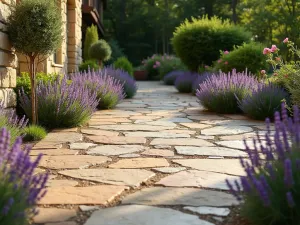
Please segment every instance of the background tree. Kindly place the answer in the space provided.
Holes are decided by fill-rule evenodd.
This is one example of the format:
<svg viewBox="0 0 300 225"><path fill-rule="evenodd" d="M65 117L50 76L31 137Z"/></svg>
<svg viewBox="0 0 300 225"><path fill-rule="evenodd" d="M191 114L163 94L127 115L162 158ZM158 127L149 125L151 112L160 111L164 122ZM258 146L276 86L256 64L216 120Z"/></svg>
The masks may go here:
<svg viewBox="0 0 300 225"><path fill-rule="evenodd" d="M97 27L94 25L92 25L86 29L85 39L83 48L83 52L84 60L86 60L90 59L89 54L89 49L91 45L98 41L99 37Z"/></svg>
<svg viewBox="0 0 300 225"><path fill-rule="evenodd" d="M11 8L11 14L8 19L7 28L8 34L14 48L19 52L25 55L29 60L29 65L30 69L29 71L31 83L32 117L32 123L37 124L37 111L36 88L36 72L37 64L42 61L56 50L61 43L63 38L62 33L62 23L60 11L55 4L55 1L39 0L23 0Z"/></svg>

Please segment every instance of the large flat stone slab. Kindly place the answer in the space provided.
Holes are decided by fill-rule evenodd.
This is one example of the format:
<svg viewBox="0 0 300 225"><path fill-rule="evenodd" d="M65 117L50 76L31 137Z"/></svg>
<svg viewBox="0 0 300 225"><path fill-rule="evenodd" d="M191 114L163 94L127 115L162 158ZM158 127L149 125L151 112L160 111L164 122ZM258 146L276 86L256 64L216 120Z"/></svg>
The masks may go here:
<svg viewBox="0 0 300 225"><path fill-rule="evenodd" d="M31 150L30 153L31 156L36 156L40 154L51 156L58 155L76 155L77 151L72 151L69 149L43 149L39 150L38 149L34 150Z"/></svg>
<svg viewBox="0 0 300 225"><path fill-rule="evenodd" d="M135 121L135 124L139 124L152 125L157 126L170 127L175 128L176 126L176 124L172 122L166 121L137 121L139 120Z"/></svg>
<svg viewBox="0 0 300 225"><path fill-rule="evenodd" d="M202 130L201 133L203 135L233 135L245 133L250 132L254 131L253 130L251 127L243 126L239 126L235 125L233 126L223 125L221 126L217 126L210 128Z"/></svg>
<svg viewBox="0 0 300 225"><path fill-rule="evenodd" d="M97 182L106 183L106 184L131 186L136 187L140 186L141 183L146 181L155 175L154 173L146 170L132 169L82 169L80 170L68 170L60 171L59 174L79 179Z"/></svg>
<svg viewBox="0 0 300 225"><path fill-rule="evenodd" d="M111 208L103 209L94 212L84 225L147 225L213 225L212 223L205 221L194 215L186 214L182 212L176 210L165 208L160 208L148 206L138 205L130 205L126 206L120 206Z"/></svg>
<svg viewBox="0 0 300 225"><path fill-rule="evenodd" d="M193 207L187 206L189 207L184 207L184 209L192 212L204 215L208 215L223 216L228 216L230 212L230 210L229 208L225 208L207 207L208 206Z"/></svg>
<svg viewBox="0 0 300 225"><path fill-rule="evenodd" d="M95 145L97 144L89 143L82 142L80 143L74 143L70 144L70 149L75 150L85 150L91 147L97 146Z"/></svg>
<svg viewBox="0 0 300 225"><path fill-rule="evenodd" d="M115 145L124 144L124 145L129 144L144 144L146 143L146 139L143 137L133 137L115 136L89 136L88 139L96 143L103 144L111 144Z"/></svg>
<svg viewBox="0 0 300 225"><path fill-rule="evenodd" d="M196 123L180 123L181 125L192 129L203 129L207 128L212 126L211 125Z"/></svg>
<svg viewBox="0 0 300 225"><path fill-rule="evenodd" d="M103 185L98 186L80 187L64 187L48 188L47 194L37 203L41 205L44 204L50 205L65 204L96 204L105 205L110 202L114 200L114 198L121 194L127 187L123 186Z"/></svg>
<svg viewBox="0 0 300 225"><path fill-rule="evenodd" d="M129 195L128 195L122 200L122 204L128 204L151 205L168 205L173 206L177 205L196 206L212 206L216 207L237 205L238 203L234 196L223 192L193 188L184 188L162 187L149 187L151 188L146 188Z"/></svg>
<svg viewBox="0 0 300 225"><path fill-rule="evenodd" d="M73 155L69 155L65 156L43 156L39 164L40 167L44 167L52 169L69 169L86 168L93 165L98 165L106 162L111 161L111 159L107 157L103 156L99 156L95 157L96 156L81 155L77 155L71 156Z"/></svg>
<svg viewBox="0 0 300 225"><path fill-rule="evenodd" d="M118 123L129 122L129 123L132 121L126 118L107 118L103 119L95 117L92 117L89 121L88 123L91 125L94 124L94 125L98 123L99 121L99 123L104 122L113 122Z"/></svg>
<svg viewBox="0 0 300 225"><path fill-rule="evenodd" d="M155 156L166 157L170 157L174 156L174 152L170 150L162 149L150 149L148 150L147 150L141 153L142 155Z"/></svg>
<svg viewBox="0 0 300 225"><path fill-rule="evenodd" d="M217 144L225 147L237 149L246 150L246 148L243 140L232 140L228 141L221 141L215 143ZM252 140L247 140L246 142L250 149L254 148L254 145Z"/></svg>
<svg viewBox="0 0 300 225"><path fill-rule="evenodd" d="M48 187L71 187L69 186L73 187L78 185L78 182L74 180L55 180L51 179L53 180L48 180L47 184L45 185Z"/></svg>
<svg viewBox="0 0 300 225"><path fill-rule="evenodd" d="M249 155L245 152L241 151L223 147L203 147L185 146L175 146L176 151L178 154L185 155L189 155L208 156L215 156L234 157L246 157Z"/></svg>
<svg viewBox="0 0 300 225"><path fill-rule="evenodd" d="M124 135L128 137L140 137L161 138L186 138L190 137L190 135L186 133L178 133L165 131L163 132L124 132Z"/></svg>
<svg viewBox="0 0 300 225"><path fill-rule="evenodd" d="M201 121L201 123L209 124L214 125L223 126L227 127L228 126L256 126L265 125L265 122L261 121L247 120L207 120L205 121Z"/></svg>
<svg viewBox="0 0 300 225"><path fill-rule="evenodd" d="M160 168L154 168L151 170L158 172L167 174L176 173L187 169L184 167L162 167Z"/></svg>
<svg viewBox="0 0 300 225"><path fill-rule="evenodd" d="M217 115L209 114L199 114L201 115L196 115L188 116L189 119L201 121L212 120L221 120L226 118Z"/></svg>
<svg viewBox="0 0 300 225"><path fill-rule="evenodd" d="M158 131L172 129L175 127L171 126L164 126L152 125L134 124L126 125L114 125L100 126L102 127L96 126L90 126L92 127L101 129L106 130L123 131Z"/></svg>
<svg viewBox="0 0 300 225"><path fill-rule="evenodd" d="M70 209L52 208L38 208L39 213L35 216L34 216L33 220L34 222L39 224L44 223L60 222L65 221L71 218L76 216L76 212L74 209Z"/></svg>
<svg viewBox="0 0 300 225"><path fill-rule="evenodd" d="M156 138L152 140L150 144L153 145L174 145L195 146L213 146L215 145L205 140L200 139L188 138L184 138L168 139L160 138Z"/></svg>
<svg viewBox="0 0 300 225"><path fill-rule="evenodd" d="M167 160L163 158L131 158L129 159L122 159L117 162L110 165L109 164L109 168L125 168L129 169L134 168L145 168L164 167L169 166L169 164Z"/></svg>
<svg viewBox="0 0 300 225"><path fill-rule="evenodd" d="M118 155L129 154L146 150L149 148L141 145L101 145L103 146L98 146L87 151L87 154L92 155L104 155L111 156Z"/></svg>
<svg viewBox="0 0 300 225"><path fill-rule="evenodd" d="M157 121L167 121L177 123L192 123L193 121L187 118L183 117L173 117L169 118L164 118Z"/></svg>
<svg viewBox="0 0 300 225"><path fill-rule="evenodd" d="M81 132L84 134L92 135L105 136L118 136L119 134L118 132L110 131L95 129L81 129Z"/></svg>
<svg viewBox="0 0 300 225"><path fill-rule="evenodd" d="M220 173L226 173L228 174L240 176L245 175L244 169L242 167L239 159L184 159L180 160L174 160L172 161L185 167L190 167L194 169L205 171L215 172Z"/></svg>
<svg viewBox="0 0 300 225"><path fill-rule="evenodd" d="M155 184L170 187L199 187L216 189L225 190L229 190L229 189L226 184L225 179L232 181L236 180L238 178L235 176L227 175L213 172L194 170L187 170L189 171L184 171L174 174L168 176L164 178Z"/></svg>

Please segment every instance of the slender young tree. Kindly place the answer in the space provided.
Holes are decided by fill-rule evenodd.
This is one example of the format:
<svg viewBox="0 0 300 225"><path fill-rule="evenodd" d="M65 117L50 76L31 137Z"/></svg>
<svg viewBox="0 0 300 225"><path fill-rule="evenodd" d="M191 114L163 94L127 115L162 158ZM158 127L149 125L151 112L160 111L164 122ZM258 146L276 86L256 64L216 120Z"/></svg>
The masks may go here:
<svg viewBox="0 0 300 225"><path fill-rule="evenodd" d="M84 43L84 51L83 49L84 60L86 60L90 59L89 54L89 50L92 44L93 44L98 41L99 37L97 27L94 25L92 25L86 29L86 31Z"/></svg>
<svg viewBox="0 0 300 225"><path fill-rule="evenodd" d="M12 44L16 51L23 54L28 58L29 64L29 71L31 83L31 92L32 112L31 119L33 124L37 123L38 116L37 109L36 84L36 72L37 64L42 61L55 51L61 44L63 37L62 23L61 16L61 12L54 1L40 0L22 0L18 4L11 6L11 12L7 22L7 31Z"/></svg>

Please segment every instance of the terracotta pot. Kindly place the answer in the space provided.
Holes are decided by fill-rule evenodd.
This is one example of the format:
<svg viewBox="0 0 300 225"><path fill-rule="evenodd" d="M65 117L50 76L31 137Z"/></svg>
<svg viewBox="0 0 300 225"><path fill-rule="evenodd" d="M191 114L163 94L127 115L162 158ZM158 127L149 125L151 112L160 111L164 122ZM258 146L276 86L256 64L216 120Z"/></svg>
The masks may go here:
<svg viewBox="0 0 300 225"><path fill-rule="evenodd" d="M141 70L137 70L139 71L135 71L134 74L134 78L137 80L147 80L148 76L147 71Z"/></svg>

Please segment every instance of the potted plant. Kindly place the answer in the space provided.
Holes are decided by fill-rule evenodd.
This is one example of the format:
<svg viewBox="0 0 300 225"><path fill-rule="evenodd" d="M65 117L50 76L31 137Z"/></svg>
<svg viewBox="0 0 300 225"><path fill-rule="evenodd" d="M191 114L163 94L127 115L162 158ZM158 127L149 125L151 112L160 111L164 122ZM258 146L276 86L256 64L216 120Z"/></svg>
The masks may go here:
<svg viewBox="0 0 300 225"><path fill-rule="evenodd" d="M139 81L143 80L147 80L148 76L147 71L142 67L137 67L134 72L134 76L135 80L141 80Z"/></svg>

